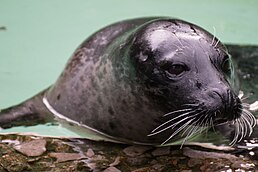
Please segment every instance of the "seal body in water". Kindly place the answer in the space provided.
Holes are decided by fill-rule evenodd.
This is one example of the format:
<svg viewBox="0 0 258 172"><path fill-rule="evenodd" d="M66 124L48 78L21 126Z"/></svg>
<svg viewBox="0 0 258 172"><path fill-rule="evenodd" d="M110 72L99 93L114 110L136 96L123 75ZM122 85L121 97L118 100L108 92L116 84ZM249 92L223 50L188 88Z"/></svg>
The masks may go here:
<svg viewBox="0 0 258 172"><path fill-rule="evenodd" d="M122 142L146 144L160 144L184 138L188 138L195 133L205 128L218 125L232 125L235 130L233 137L233 142L240 140L248 133L252 131L252 128L255 124L255 118L243 106L231 85L234 79L232 69L231 58L223 44L219 40L209 33L196 25L176 19L158 18L142 18L123 21L108 26L95 33L80 45L68 62L63 72L54 85L32 98L19 105L2 111L0 117L0 124L4 128L16 125L25 125L26 121L37 123L51 121L54 115L72 121L101 134Z"/></svg>

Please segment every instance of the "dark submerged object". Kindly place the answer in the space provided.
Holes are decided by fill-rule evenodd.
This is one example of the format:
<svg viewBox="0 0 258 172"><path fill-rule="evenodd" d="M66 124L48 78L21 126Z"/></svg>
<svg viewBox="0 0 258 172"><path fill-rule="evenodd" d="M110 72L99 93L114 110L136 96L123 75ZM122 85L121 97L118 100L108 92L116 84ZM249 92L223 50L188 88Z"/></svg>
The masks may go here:
<svg viewBox="0 0 258 172"><path fill-rule="evenodd" d="M235 79L231 58L224 45L215 37L198 26L181 20L166 18L139 18L120 22L106 27L94 34L81 44L69 61L65 69L55 84L38 95L17 106L2 111L0 117L0 126L5 128L17 125L27 125L34 121L35 123L52 121L54 116L66 119L70 122L77 124L121 142L157 145L185 138L183 142L194 134L210 127L220 125L233 128L232 144L237 142L251 132L256 123L254 116L244 108L236 93L237 89L234 84Z"/></svg>

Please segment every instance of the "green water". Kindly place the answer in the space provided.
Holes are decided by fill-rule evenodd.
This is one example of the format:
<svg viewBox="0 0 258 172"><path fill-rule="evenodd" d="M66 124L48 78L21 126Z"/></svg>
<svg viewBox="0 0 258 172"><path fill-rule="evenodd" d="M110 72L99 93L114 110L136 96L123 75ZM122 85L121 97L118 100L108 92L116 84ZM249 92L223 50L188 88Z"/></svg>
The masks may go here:
<svg viewBox="0 0 258 172"><path fill-rule="evenodd" d="M250 44L258 45L258 24L257 20L258 12L258 0L213 0L209 1L205 0L159 0L132 0L128 1L114 0L86 0L25 0L0 0L0 29L0 48L0 109L8 107L18 103L34 95L50 85L54 82L61 72L67 60L75 49L85 38L105 25L121 20L130 18L146 16L169 16L186 20L201 26L207 30L217 35L224 43ZM30 128L17 128L13 131L25 132L26 131L38 132L42 134L71 135L71 133L63 130L59 127L47 128L42 126Z"/></svg>

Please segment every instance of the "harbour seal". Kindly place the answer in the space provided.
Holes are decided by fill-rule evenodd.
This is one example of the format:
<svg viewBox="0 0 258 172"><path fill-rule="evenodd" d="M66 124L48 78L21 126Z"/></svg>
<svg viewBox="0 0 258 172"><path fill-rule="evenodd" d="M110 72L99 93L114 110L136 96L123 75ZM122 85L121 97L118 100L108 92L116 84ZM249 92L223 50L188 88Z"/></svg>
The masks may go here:
<svg viewBox="0 0 258 172"><path fill-rule="evenodd" d="M219 125L233 125L235 130L232 143L237 142L251 132L256 122L255 117L245 109L232 86L235 80L231 58L226 48L217 38L200 27L182 20L159 17L155 18L143 18L127 20L113 24L102 29L91 36L79 46L68 62L64 70L56 83L36 96L17 106L2 111L0 117L0 126L4 128L16 125L25 125L26 121L38 123L53 120L53 115L63 118L120 142L157 145L175 141L181 138L187 139L194 134L207 128Z"/></svg>

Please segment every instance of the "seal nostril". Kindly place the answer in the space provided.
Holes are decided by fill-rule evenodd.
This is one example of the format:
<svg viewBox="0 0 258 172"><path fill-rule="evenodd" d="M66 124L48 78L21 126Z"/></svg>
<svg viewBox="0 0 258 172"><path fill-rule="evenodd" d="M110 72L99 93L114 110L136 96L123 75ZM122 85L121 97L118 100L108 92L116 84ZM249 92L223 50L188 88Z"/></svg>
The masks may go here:
<svg viewBox="0 0 258 172"><path fill-rule="evenodd" d="M208 95L211 97L217 99L215 98L220 98L223 103L223 96L221 92L222 91L216 90L211 90L212 91L208 92Z"/></svg>
<svg viewBox="0 0 258 172"><path fill-rule="evenodd" d="M227 95L227 91L224 92L222 89L212 89L206 94L213 99L208 100L211 102L209 103L205 103L210 105L210 110L216 112L216 111L220 113L217 114L221 114L217 117L224 118L226 117L229 105Z"/></svg>

